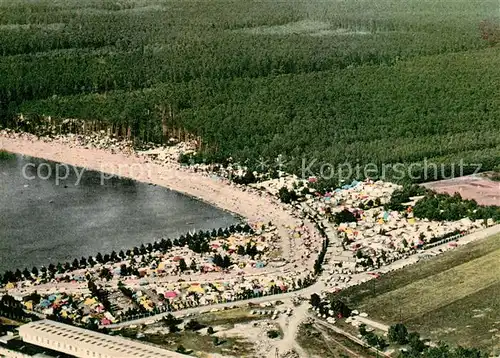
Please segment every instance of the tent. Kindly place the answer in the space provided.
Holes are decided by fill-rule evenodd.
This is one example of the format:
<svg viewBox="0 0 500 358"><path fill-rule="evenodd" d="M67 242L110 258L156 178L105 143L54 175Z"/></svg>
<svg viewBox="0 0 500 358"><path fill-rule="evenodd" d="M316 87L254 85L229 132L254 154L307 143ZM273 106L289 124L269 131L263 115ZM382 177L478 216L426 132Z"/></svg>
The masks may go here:
<svg viewBox="0 0 500 358"><path fill-rule="evenodd" d="M26 303L24 304L26 308L27 309L31 311L33 310L33 301L29 300L31 301L24 302Z"/></svg>
<svg viewBox="0 0 500 358"><path fill-rule="evenodd" d="M96 304L96 300L94 298L90 298L91 297L87 298L84 302L84 305L89 306Z"/></svg>
<svg viewBox="0 0 500 358"><path fill-rule="evenodd" d="M205 291L201 286L197 285L193 285L189 287L188 291L190 292L201 293L205 293Z"/></svg>
<svg viewBox="0 0 500 358"><path fill-rule="evenodd" d="M175 298L177 297L177 293L173 291L167 291L169 292L165 292L164 296L166 297L164 298Z"/></svg>
<svg viewBox="0 0 500 358"><path fill-rule="evenodd" d="M105 318L104 317L101 321L101 325L110 325L112 323L109 319Z"/></svg>
<svg viewBox="0 0 500 358"><path fill-rule="evenodd" d="M51 304L50 301L46 300L41 300L39 304L41 306L39 307L46 308L50 307Z"/></svg>

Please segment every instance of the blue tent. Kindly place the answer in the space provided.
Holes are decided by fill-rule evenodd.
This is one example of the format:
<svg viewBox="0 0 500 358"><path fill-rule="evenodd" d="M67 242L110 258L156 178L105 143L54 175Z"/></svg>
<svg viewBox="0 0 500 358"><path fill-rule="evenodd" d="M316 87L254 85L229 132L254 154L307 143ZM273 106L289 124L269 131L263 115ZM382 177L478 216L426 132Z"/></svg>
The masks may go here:
<svg viewBox="0 0 500 358"><path fill-rule="evenodd" d="M51 303L47 300L41 300L40 302L40 306L44 308L46 308L50 307Z"/></svg>

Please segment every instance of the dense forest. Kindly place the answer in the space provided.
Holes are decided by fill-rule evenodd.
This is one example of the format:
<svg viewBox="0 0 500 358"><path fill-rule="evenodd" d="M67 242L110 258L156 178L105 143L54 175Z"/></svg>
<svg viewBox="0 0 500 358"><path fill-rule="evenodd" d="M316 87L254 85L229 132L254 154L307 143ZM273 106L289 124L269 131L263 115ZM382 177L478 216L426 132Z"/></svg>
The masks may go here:
<svg viewBox="0 0 500 358"><path fill-rule="evenodd" d="M27 2L19 0L5 0L0 5L0 120L4 126L15 126L19 113L30 117L81 118L130 127L134 137L142 141L162 142L162 119L172 128L182 129L203 138L201 160L221 161L230 156L251 166L283 156L286 170L299 173L304 166L319 174L322 164L327 163L336 168L348 162L351 166L373 163L378 167L377 175L393 178L397 176L393 168L381 173L381 165L402 162L405 174L401 179L415 182L436 179L458 171L453 165L464 162L466 175L480 165L482 170L494 169L500 156L499 101L498 93L500 52L498 45L498 2L491 0L472 2L465 0L440 1L352 0L304 1L284 2L272 0L255 1L91 0L67 0ZM424 160L444 166L442 170L426 179L421 167L413 165ZM359 178L367 175L352 173Z"/></svg>

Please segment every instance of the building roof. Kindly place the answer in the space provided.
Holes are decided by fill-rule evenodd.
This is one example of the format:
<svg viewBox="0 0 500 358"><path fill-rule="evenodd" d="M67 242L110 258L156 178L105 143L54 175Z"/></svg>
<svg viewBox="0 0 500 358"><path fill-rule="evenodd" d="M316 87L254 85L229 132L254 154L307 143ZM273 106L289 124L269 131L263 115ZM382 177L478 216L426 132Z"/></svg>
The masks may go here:
<svg viewBox="0 0 500 358"><path fill-rule="evenodd" d="M45 338L62 345L73 345L77 347L79 352L96 352L105 357L122 358L155 358L178 357L185 357L185 355L155 347L154 346L116 336L112 336L49 320L42 320L22 325L19 329L19 334L24 340L26 336ZM32 343L53 349L57 349L54 344L47 343L41 339L41 343L31 341ZM76 356L80 354L70 353ZM84 354L82 356L88 356Z"/></svg>
<svg viewBox="0 0 500 358"><path fill-rule="evenodd" d="M24 342L18 338L14 338L16 339L11 340L6 344L0 344L0 349L3 348L11 352L15 352L20 356L32 357L37 358L75 358L73 356L42 347L28 343ZM0 351L0 356L2 356Z"/></svg>

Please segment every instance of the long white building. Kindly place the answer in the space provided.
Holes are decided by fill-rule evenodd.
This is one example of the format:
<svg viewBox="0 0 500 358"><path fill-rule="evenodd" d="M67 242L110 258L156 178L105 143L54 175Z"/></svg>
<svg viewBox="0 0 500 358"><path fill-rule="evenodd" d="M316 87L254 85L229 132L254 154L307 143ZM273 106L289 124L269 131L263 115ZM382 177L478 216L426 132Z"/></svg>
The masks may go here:
<svg viewBox="0 0 500 358"><path fill-rule="evenodd" d="M19 329L19 333L23 341L35 345L43 347L77 357L82 358L161 358L178 357L186 358L186 355L167 350L162 349L149 345L115 336L111 336L96 332L49 320L42 320L22 325Z"/></svg>

